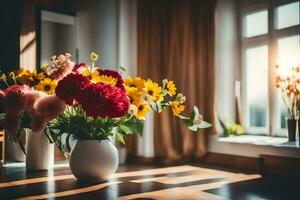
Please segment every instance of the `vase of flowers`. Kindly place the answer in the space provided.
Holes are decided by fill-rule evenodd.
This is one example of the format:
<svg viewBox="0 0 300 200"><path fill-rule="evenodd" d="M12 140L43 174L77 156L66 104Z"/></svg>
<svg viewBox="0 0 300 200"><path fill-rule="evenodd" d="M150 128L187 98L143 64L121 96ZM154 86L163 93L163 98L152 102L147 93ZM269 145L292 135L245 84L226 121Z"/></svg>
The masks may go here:
<svg viewBox="0 0 300 200"><path fill-rule="evenodd" d="M283 101L286 107L288 112L288 116L286 119L286 124L288 136L289 141L296 141L297 122L299 119L300 97L300 66L296 66L291 68L289 74L285 76L277 76L276 79L276 86L281 92ZM279 69L279 66L277 66L277 69Z"/></svg>
<svg viewBox="0 0 300 200"><path fill-rule="evenodd" d="M33 132L33 131L29 129L28 132L26 144L26 154L27 152L26 161L26 168L32 170L49 170L53 169L54 165L54 144L50 144L46 136L43 131L37 132Z"/></svg>
<svg viewBox="0 0 300 200"><path fill-rule="evenodd" d="M98 181L102 182L110 178L114 174L118 167L119 162L118 157L118 153L117 149L110 140L77 140L71 152L69 163L70 163L70 168L74 176L79 180L87 181L92 180Z"/></svg>
<svg viewBox="0 0 300 200"><path fill-rule="evenodd" d="M18 143L26 156L26 165L28 169L45 170L52 169L54 161L54 146L48 142L44 129L46 128L47 122L52 120L64 111L65 107L65 103L54 94L55 87L60 79L69 74L74 65L74 63L70 61L70 54L65 54L58 57L52 57L52 61L51 65L44 66L40 72L21 69L1 75L1 84L4 84L4 88L0 92L0 108L3 118L3 126L11 141ZM26 133L26 148L21 139L21 138Z"/></svg>
<svg viewBox="0 0 300 200"><path fill-rule="evenodd" d="M156 111L159 113L164 109L171 108L174 115L181 119L191 131L197 131L198 129L210 127L210 124L204 121L198 111L196 106L188 117L180 114L186 108L183 104L186 98L180 93L176 96L176 87L173 81L163 80L161 86L157 83L149 79L145 80L139 77L135 78L127 77L124 81L122 77L117 71L111 70L105 70L95 67L95 62L98 58L98 54L92 53L90 57L92 61L90 65L83 63L75 65L71 73L59 81L55 90L55 95L67 104L64 112L54 119L48 122L46 131L49 136L50 141L56 143L59 149L69 155L70 168L75 177L79 180L90 180L105 181L116 171L118 164L118 155L117 150L111 142L115 139L124 144L124 136L128 134L142 134L143 130L143 121L150 110ZM69 142L72 137L76 140L74 147L70 146Z"/></svg>

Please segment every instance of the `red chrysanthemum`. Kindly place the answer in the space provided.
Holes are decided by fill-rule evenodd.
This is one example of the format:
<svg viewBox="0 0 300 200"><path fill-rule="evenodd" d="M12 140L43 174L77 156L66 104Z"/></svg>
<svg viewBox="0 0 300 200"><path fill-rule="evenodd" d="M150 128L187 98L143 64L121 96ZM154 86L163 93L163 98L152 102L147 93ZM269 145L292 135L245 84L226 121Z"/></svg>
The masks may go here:
<svg viewBox="0 0 300 200"><path fill-rule="evenodd" d="M77 64L73 67L72 72L75 73L81 73L84 69L88 67L87 64L83 63L79 63L81 64Z"/></svg>
<svg viewBox="0 0 300 200"><path fill-rule="evenodd" d="M66 77L59 81L57 86L55 90L56 95L65 101L65 103L69 105L73 105L77 99L78 94L80 93L83 88L90 84L90 82L87 78L80 74L70 74L66 76Z"/></svg>
<svg viewBox="0 0 300 200"><path fill-rule="evenodd" d="M128 113L129 103L125 91L117 87L115 87L109 84L98 83L96 84L91 84L86 87L79 95L78 101L82 106L88 116L97 117L108 117L113 118L120 117Z"/></svg>
<svg viewBox="0 0 300 200"><path fill-rule="evenodd" d="M106 69L106 70L97 69L97 71L98 71L100 75L105 75L110 76L117 79L116 87L118 87L122 89L123 90L125 90L124 83L123 85L123 80L121 76L118 72L111 70Z"/></svg>

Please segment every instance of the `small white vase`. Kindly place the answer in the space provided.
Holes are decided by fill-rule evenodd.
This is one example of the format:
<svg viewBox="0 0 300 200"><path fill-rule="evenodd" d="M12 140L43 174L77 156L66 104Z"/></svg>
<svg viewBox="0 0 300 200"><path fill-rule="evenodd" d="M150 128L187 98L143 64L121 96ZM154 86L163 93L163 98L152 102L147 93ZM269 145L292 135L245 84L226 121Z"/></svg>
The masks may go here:
<svg viewBox="0 0 300 200"><path fill-rule="evenodd" d="M116 148L118 149L119 163L120 164L124 164L126 162L127 154L127 149L124 147L118 147L120 148Z"/></svg>
<svg viewBox="0 0 300 200"><path fill-rule="evenodd" d="M18 143L7 140L8 144L6 145L8 157L9 157L13 160L19 162L24 162L26 159L26 157L24 153L20 147Z"/></svg>
<svg viewBox="0 0 300 200"><path fill-rule="evenodd" d="M27 134L26 141L26 168L32 170L49 170L53 169L54 165L54 144L50 144L48 139L44 132L43 131L39 132L34 132L30 130L29 130Z"/></svg>
<svg viewBox="0 0 300 200"><path fill-rule="evenodd" d="M119 160L118 159L118 152L116 147L108 140L100 140L102 141L94 140L77 140L71 152L69 160L70 168L74 176L80 181L98 181L102 182L107 180L114 174L118 167Z"/></svg>

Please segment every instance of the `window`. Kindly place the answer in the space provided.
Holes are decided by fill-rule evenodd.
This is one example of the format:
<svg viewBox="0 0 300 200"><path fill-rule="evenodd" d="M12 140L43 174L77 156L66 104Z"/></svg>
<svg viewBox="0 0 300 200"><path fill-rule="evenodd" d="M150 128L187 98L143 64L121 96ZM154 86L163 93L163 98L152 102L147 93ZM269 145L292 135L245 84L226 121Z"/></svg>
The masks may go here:
<svg viewBox="0 0 300 200"><path fill-rule="evenodd" d="M276 29L281 29L297 25L299 24L299 2L295 2L288 4L276 7L275 10L275 23Z"/></svg>
<svg viewBox="0 0 300 200"><path fill-rule="evenodd" d="M272 0L268 1L260 1L251 5L240 5L241 49L241 63L242 69L241 71L243 115L243 121L249 134L266 134L284 136L285 120L287 113L279 92L275 87L275 77L277 73L275 66L280 65L283 70L279 73L284 73L288 72L289 68L300 63L300 46L299 1L291 0Z"/></svg>
<svg viewBox="0 0 300 200"><path fill-rule="evenodd" d="M268 12L265 10L257 12L254 12L256 13L246 15L244 21L245 28L244 29L244 36L247 37L251 37L267 33L268 31Z"/></svg>

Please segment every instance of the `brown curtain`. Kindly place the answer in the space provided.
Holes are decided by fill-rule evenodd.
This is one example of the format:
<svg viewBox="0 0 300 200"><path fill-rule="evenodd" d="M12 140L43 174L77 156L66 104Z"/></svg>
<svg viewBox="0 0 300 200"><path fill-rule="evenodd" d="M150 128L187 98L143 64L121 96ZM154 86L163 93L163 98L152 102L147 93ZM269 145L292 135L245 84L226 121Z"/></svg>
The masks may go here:
<svg viewBox="0 0 300 200"><path fill-rule="evenodd" d="M175 81L178 91L183 93L187 98L185 114L189 114L194 104L198 106L205 119L213 124L215 120L214 115L214 15L216 0L138 0L138 74L143 77L149 77L154 80L159 82L164 78ZM215 132L214 126L209 129L200 131L196 134L189 131L180 120L174 117L170 111L165 111L159 115L155 115L154 126L154 141L156 158L160 159L165 162L171 162L179 160L188 160L202 157L206 152L207 134Z"/></svg>

